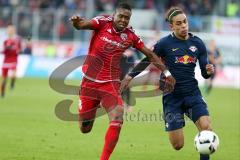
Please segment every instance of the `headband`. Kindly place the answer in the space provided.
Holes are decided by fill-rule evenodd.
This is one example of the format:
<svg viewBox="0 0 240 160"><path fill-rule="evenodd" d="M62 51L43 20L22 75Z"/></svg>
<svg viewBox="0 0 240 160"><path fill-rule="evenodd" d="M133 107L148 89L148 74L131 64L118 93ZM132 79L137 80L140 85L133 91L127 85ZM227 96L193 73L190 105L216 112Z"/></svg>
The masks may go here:
<svg viewBox="0 0 240 160"><path fill-rule="evenodd" d="M179 11L180 12L182 11L180 10L176 9L178 10L173 11L168 17L168 19L169 23L171 19L174 14Z"/></svg>

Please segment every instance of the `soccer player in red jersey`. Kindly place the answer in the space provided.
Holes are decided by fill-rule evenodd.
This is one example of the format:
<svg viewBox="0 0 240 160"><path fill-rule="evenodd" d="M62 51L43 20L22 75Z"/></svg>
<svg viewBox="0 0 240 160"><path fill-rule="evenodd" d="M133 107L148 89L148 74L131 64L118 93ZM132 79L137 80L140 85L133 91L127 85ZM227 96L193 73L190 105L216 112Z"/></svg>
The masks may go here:
<svg viewBox="0 0 240 160"><path fill-rule="evenodd" d="M3 50L4 58L2 68L2 73L1 92L1 96L4 97L5 95L5 89L7 81L8 73L10 69L12 71L11 84L10 86L13 90L16 78L16 77L17 57L21 50L21 43L20 38L16 36L15 32L15 28L13 25L9 25L7 28L7 30L8 38L4 41L3 46Z"/></svg>
<svg viewBox="0 0 240 160"><path fill-rule="evenodd" d="M123 113L124 115L123 103L120 92L120 60L124 51L130 47L133 47L137 49L147 56L155 65L165 73L168 78L168 89L172 90L175 84L175 80L165 66L155 54L145 46L141 39L135 34L132 28L128 26L131 15L131 7L127 4L123 3L118 5L113 15L111 16L99 16L90 20L77 16L72 16L70 20L75 28L79 30L82 29L86 29L93 30L93 35L91 39L88 55L82 67L84 77L81 84L80 95L81 104L79 106L79 119L80 129L82 133L87 133L91 131L96 115L96 110L100 104L103 106L107 113L110 121L108 129L105 136L105 143L99 160L108 160L116 145L118 140L122 124L123 124Z"/></svg>

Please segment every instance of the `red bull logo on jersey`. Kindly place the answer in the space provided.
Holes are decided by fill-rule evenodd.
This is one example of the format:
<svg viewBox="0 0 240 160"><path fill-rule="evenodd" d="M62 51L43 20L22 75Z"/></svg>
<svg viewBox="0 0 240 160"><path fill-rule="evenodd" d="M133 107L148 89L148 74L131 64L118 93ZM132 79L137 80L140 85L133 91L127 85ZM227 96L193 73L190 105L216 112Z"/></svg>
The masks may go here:
<svg viewBox="0 0 240 160"><path fill-rule="evenodd" d="M175 64L176 63L188 64L191 63L196 63L196 57L192 57L188 55L183 55L185 56L177 57L176 58Z"/></svg>

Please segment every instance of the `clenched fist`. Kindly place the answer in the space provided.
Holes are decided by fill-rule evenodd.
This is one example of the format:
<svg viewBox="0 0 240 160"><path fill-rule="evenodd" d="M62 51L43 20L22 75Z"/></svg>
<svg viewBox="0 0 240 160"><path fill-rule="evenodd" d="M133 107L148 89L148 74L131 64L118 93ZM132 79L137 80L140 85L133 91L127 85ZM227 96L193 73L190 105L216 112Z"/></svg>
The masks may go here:
<svg viewBox="0 0 240 160"><path fill-rule="evenodd" d="M207 64L206 67L207 74L210 75L214 73L215 71L213 64Z"/></svg>
<svg viewBox="0 0 240 160"><path fill-rule="evenodd" d="M84 19L79 16L73 15L75 16L70 17L69 19L73 24L76 23L77 23L83 20Z"/></svg>

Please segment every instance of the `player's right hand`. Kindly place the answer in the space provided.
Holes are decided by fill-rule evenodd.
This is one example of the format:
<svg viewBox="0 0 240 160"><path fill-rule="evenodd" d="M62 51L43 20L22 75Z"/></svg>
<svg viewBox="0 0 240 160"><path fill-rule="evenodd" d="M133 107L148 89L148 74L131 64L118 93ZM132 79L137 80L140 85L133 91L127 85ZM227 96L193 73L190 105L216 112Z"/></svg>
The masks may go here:
<svg viewBox="0 0 240 160"><path fill-rule="evenodd" d="M129 84L133 78L131 76L127 75L125 77L121 82L120 89L120 93L121 93L126 89L128 89L126 88L130 85Z"/></svg>
<svg viewBox="0 0 240 160"><path fill-rule="evenodd" d="M82 18L79 16L73 15L75 16L70 17L69 20L74 24L78 23L83 20L85 19L83 18Z"/></svg>

